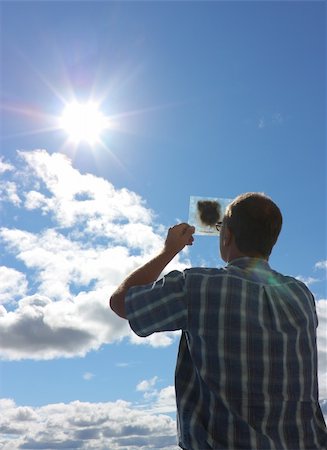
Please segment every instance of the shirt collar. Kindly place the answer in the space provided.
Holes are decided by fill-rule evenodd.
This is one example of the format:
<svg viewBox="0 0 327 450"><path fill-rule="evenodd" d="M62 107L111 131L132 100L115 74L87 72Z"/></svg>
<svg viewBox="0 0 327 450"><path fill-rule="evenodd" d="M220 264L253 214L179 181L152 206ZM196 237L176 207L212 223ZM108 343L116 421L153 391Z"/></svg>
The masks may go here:
<svg viewBox="0 0 327 450"><path fill-rule="evenodd" d="M249 257L241 257L232 260L227 264L227 268L229 266L236 266L243 269L249 269L256 270L254 269L263 270L271 270L270 266L267 260L261 258Z"/></svg>

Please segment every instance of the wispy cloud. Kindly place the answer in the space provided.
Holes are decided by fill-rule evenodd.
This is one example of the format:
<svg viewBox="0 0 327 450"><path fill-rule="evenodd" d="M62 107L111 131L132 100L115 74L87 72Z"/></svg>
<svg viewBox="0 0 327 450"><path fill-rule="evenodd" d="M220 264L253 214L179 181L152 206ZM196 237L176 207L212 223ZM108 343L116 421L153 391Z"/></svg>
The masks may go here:
<svg viewBox="0 0 327 450"><path fill-rule="evenodd" d="M327 270L327 260L324 260L320 261L315 264L315 268L318 269L323 269Z"/></svg>
<svg viewBox="0 0 327 450"><path fill-rule="evenodd" d="M258 127L259 129L263 129L265 126L265 120L264 118L260 118L258 122Z"/></svg>
<svg viewBox="0 0 327 450"><path fill-rule="evenodd" d="M284 118L281 113L277 112L278 113L273 113L271 117L271 123L274 125L282 125L284 122Z"/></svg>
<svg viewBox="0 0 327 450"><path fill-rule="evenodd" d="M116 367L123 368L129 368L134 366L138 363L134 362L119 362L115 364Z"/></svg>
<svg viewBox="0 0 327 450"><path fill-rule="evenodd" d="M94 378L95 375L93 373L89 372L86 372L83 374L83 378L85 381L89 381L93 378Z"/></svg>
<svg viewBox="0 0 327 450"><path fill-rule="evenodd" d="M257 128L261 129L273 127L280 126L284 125L285 121L285 117L279 112L274 112L276 113L261 115L257 120Z"/></svg>
<svg viewBox="0 0 327 450"><path fill-rule="evenodd" d="M316 278L310 276L306 277L299 275L295 277L304 283L308 286L309 286L314 283L319 282L320 280Z"/></svg>

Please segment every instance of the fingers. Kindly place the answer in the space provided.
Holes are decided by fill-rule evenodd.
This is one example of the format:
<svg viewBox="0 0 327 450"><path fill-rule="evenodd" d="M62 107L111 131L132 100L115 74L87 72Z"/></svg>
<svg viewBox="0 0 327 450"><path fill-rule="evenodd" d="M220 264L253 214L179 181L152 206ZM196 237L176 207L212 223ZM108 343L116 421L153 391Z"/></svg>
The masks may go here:
<svg viewBox="0 0 327 450"><path fill-rule="evenodd" d="M191 236L188 241L186 245L192 245L194 241L194 240L193 236Z"/></svg>
<svg viewBox="0 0 327 450"><path fill-rule="evenodd" d="M182 250L186 245L192 245L193 241L194 241L193 236L194 231L195 233L195 228L186 223L181 223L170 227L166 239L165 244L165 248L168 249L176 254Z"/></svg>
<svg viewBox="0 0 327 450"><path fill-rule="evenodd" d="M190 225L186 223L179 223L169 228L169 231L172 230L180 231L182 233L180 234L185 234L192 235L195 231L195 227Z"/></svg>
<svg viewBox="0 0 327 450"><path fill-rule="evenodd" d="M173 226L169 228L169 232L181 237L182 237L186 245L192 245L194 239L192 235L193 235L195 231L195 227L190 225L186 223L181 223Z"/></svg>
<svg viewBox="0 0 327 450"><path fill-rule="evenodd" d="M191 246L194 240L193 235L195 231L195 228L192 226L186 225L188 226L183 229L183 234L184 234L187 241L186 244Z"/></svg>

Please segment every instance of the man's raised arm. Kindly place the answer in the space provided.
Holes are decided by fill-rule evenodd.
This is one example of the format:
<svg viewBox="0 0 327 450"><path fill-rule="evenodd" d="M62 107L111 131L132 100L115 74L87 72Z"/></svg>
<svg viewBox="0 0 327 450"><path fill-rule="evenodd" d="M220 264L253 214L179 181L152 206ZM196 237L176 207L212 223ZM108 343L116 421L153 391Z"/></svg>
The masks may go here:
<svg viewBox="0 0 327 450"><path fill-rule="evenodd" d="M130 274L118 287L111 297L109 302L112 310L119 316L126 319L125 308L125 295L128 289L134 286L144 285L155 282L163 270L176 255L187 245L192 245L193 239L194 227L185 223L181 223L170 228L163 248L160 253L142 266Z"/></svg>

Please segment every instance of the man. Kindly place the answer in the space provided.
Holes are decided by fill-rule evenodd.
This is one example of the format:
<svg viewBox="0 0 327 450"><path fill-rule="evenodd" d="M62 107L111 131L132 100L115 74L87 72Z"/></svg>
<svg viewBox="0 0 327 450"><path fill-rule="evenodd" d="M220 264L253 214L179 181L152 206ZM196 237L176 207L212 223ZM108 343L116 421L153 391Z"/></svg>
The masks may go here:
<svg viewBox="0 0 327 450"><path fill-rule="evenodd" d="M192 245L194 228L186 224L176 225L169 230L163 249L157 256L127 277L111 297L110 306L116 314L129 320L131 328L140 336L147 336L155 332L182 329L175 378L179 446L186 450L228 449L261 450L265 449L286 450L310 450L327 448L326 426L318 402L316 330L317 320L313 295L303 283L291 277L284 276L272 270L268 263L269 256L281 229L282 215L274 202L263 194L247 193L238 197L228 206L222 222L216 226L220 228L220 253L227 265L220 269L191 268L182 272L173 271L160 280L156 281L163 269L186 245Z"/></svg>

